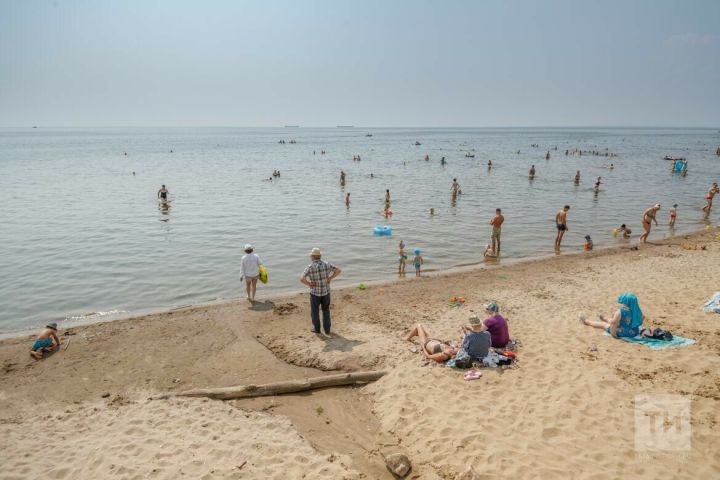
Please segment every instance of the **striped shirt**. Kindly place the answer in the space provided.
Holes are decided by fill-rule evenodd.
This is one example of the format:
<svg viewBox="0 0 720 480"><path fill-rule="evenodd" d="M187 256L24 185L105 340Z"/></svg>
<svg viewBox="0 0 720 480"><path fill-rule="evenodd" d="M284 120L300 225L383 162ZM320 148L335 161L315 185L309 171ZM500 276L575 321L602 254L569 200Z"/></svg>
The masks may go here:
<svg viewBox="0 0 720 480"><path fill-rule="evenodd" d="M330 286L327 281L329 276L336 270L335 266L327 262L320 260L314 260L311 264L307 266L303 273L303 277L308 279L316 285L311 288L310 294L317 296L324 296L330 294Z"/></svg>

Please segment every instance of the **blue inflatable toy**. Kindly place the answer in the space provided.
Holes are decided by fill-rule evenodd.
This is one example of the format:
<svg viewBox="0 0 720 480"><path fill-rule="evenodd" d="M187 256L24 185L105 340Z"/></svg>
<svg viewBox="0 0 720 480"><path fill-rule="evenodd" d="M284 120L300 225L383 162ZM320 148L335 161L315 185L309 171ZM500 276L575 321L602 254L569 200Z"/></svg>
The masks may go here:
<svg viewBox="0 0 720 480"><path fill-rule="evenodd" d="M387 236L392 235L392 227L388 226L378 226L374 227L374 232L376 235Z"/></svg>

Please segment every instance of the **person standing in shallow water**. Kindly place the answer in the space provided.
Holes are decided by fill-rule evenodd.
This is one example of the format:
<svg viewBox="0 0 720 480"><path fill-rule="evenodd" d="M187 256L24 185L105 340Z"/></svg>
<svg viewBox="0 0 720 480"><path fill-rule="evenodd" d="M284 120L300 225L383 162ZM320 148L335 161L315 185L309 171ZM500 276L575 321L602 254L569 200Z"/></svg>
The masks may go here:
<svg viewBox="0 0 720 480"><path fill-rule="evenodd" d="M501 209L497 207L495 216L491 219L490 223L492 227L491 239L492 245L492 250L495 256L499 256L500 252L500 243L501 227L504 222L504 217L501 213Z"/></svg>
<svg viewBox="0 0 720 480"><path fill-rule="evenodd" d="M531 180L534 179L536 173L535 166L536 165L531 165L531 167L529 171L529 177Z"/></svg>
<svg viewBox="0 0 720 480"><path fill-rule="evenodd" d="M169 192L166 188L167 187L163 184L159 190L157 195L160 200L164 203L167 202L167 199Z"/></svg>
<svg viewBox="0 0 720 480"><path fill-rule="evenodd" d="M556 222L557 233L555 241L555 248L559 250L565 232L569 231L567 224L567 213L570 209L570 205L565 205L562 209L558 211L555 218Z"/></svg>
<svg viewBox="0 0 720 480"><path fill-rule="evenodd" d="M580 171L581 170L577 170L576 174L574 178L574 181L575 185L579 185L581 176Z"/></svg>
<svg viewBox="0 0 720 480"><path fill-rule="evenodd" d="M311 318L313 326L312 333L320 334L320 319L319 310L322 309L322 323L325 334L330 336L331 330L330 304L331 300L330 291L330 282L341 273L341 269L321 259L322 253L319 248L313 248L310 254L311 264L306 267L299 281L310 288L310 300Z"/></svg>
<svg viewBox="0 0 720 480"><path fill-rule="evenodd" d="M652 225L651 222L654 221L657 227L658 223L656 217L657 213L661 208L661 204L657 204L645 210L642 217L642 224L644 232L639 238L639 243L646 243L651 230Z"/></svg>
<svg viewBox="0 0 720 480"><path fill-rule="evenodd" d="M260 275L260 268L263 264L259 256L255 253L252 245L246 244L244 248L245 255L241 258L241 279L245 281L247 297L247 299L253 302L255 297L257 285L257 281Z"/></svg>

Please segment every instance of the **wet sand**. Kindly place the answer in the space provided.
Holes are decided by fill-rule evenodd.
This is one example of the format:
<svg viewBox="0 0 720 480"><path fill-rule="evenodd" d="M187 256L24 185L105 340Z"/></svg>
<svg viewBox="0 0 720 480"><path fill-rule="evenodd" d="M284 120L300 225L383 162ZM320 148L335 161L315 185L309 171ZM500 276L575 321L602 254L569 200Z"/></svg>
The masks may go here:
<svg viewBox="0 0 720 480"><path fill-rule="evenodd" d="M0 341L0 460L3 478L179 478L352 478L391 478L382 466L382 454L405 452L415 464L410 478L453 479L469 467L491 479L504 474L524 478L566 478L569 471L580 479L641 478L712 478L720 475L717 453L720 402L720 316L702 312L700 307L714 292L720 248L716 230L679 238L633 250L623 248L530 261L494 268L440 273L429 277L370 286L367 290L341 289L333 291L334 338L311 335L306 294L281 297L250 307L246 301L185 309L60 331L70 346L37 363L28 357L29 337ZM518 367L504 370L483 369L482 378L466 383L460 371L428 365L403 338L414 323L422 322L439 338L458 338L458 327L490 300L498 302L509 321L511 336L520 342ZM268 382L321 375L325 372L383 369L391 373L363 388L337 388L299 395L225 402L196 399L148 401L149 395L192 388ZM692 448L688 451L636 452L634 441L635 398L637 394L680 394L691 400ZM656 351L608 338L576 321L577 311L610 313L619 292L635 291L650 324L698 341L692 347ZM461 308L450 307L447 300L456 294L468 300ZM707 244L707 250L686 250L682 244Z"/></svg>

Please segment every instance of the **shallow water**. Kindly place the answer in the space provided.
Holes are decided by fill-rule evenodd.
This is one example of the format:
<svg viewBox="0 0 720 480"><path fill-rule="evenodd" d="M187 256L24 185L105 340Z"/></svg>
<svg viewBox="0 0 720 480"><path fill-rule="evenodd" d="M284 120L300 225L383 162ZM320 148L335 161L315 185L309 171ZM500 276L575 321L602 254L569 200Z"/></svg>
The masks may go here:
<svg viewBox="0 0 720 480"><path fill-rule="evenodd" d="M259 295L302 289L298 281L312 246L322 247L325 258L343 268L342 283L356 283L395 275L398 242L402 237L408 249L421 248L428 270L481 261L484 245L489 242L489 221L498 206L507 218L502 235L504 259L553 254L554 213L566 203L571 205L563 252L581 250L584 235L591 234L597 248L617 244L611 229L625 222L638 234L642 210L659 201L664 207L650 239L667 235L667 210L672 203L679 203L676 234L701 228L705 193L720 171L720 158L713 153L720 143L720 132L711 129L328 129L165 128L39 129L0 129L0 199L3 209L0 236L0 333L33 328L48 321L95 320L145 310L244 296L238 270L242 244L252 242L268 269L270 282L259 287ZM670 164L661 158L668 154L688 157L688 177L670 174ZM616 152L619 157L564 156L565 148ZM167 184L172 202L169 211L159 210L156 193L161 183ZM393 218L386 221L381 215L385 188L391 189ZM454 207L451 203L450 184L457 176L463 191ZM395 229L392 237L373 236L373 226L389 224ZM597 197L592 190L597 175L605 182ZM572 180L576 169L582 170L582 184L575 186ZM282 172L281 179L265 182L275 168ZM347 186L339 186L339 170L347 172ZM534 163L537 177L529 182L527 171ZM351 192L351 208L344 206L344 193ZM279 139L295 139L297 144L278 144ZM548 161L544 153L557 144ZM360 163L351 161L354 154L362 155Z"/></svg>

